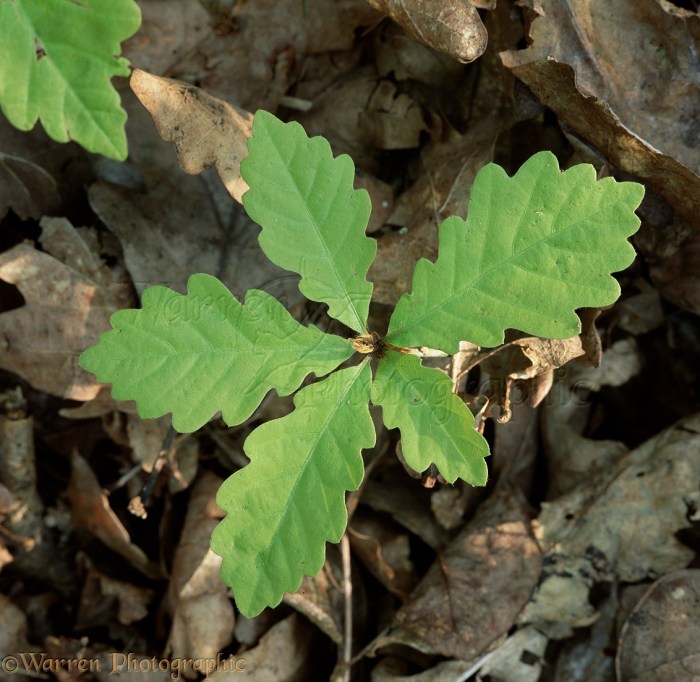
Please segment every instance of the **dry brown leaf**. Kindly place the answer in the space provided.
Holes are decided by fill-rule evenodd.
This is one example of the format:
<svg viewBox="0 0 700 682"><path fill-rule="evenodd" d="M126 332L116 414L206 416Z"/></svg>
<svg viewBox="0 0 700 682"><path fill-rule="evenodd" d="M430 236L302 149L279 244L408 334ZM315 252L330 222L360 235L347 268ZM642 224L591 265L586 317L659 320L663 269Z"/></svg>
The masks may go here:
<svg viewBox="0 0 700 682"><path fill-rule="evenodd" d="M641 360L637 343L633 337L628 337L614 342L610 347L604 351L601 366L601 373L600 384L619 388L640 372L641 368Z"/></svg>
<svg viewBox="0 0 700 682"><path fill-rule="evenodd" d="M240 106L251 111L260 108L275 112L283 97L299 77L298 65L303 64L306 56L330 51L338 53L352 48L356 41L356 31L373 25L381 17L363 0L318 0L307 9L296 0L250 0L234 3L207 2L203 4L195 0L144 0L139 4L144 17L143 25L135 37L126 44L125 54L131 62L152 73L195 82L212 95L236 102Z"/></svg>
<svg viewBox="0 0 700 682"><path fill-rule="evenodd" d="M633 335L638 335L650 332L662 325L664 321L664 313L658 290L640 277L634 284L639 289L639 293L630 296L616 303L614 310L616 323L623 330ZM700 302L700 294L697 299ZM700 303L697 309L700 310Z"/></svg>
<svg viewBox="0 0 700 682"><path fill-rule="evenodd" d="M365 513L361 507L354 514L348 530L351 545L356 556L375 577L392 593L405 600L416 585L417 579L414 567L410 557L409 536L394 524L385 518Z"/></svg>
<svg viewBox="0 0 700 682"><path fill-rule="evenodd" d="M292 307L300 298L296 284L297 278L273 264L263 256L257 240L259 229L245 214L242 208L231 202L235 212L228 220L222 220L212 204L212 196L200 178L184 176L164 179L143 193L99 182L89 189L89 199L93 209L122 242L126 266L139 293L148 285L164 284L184 294L189 276L197 272L205 272L217 276L240 298L249 288L262 288ZM196 233L197 248L191 248Z"/></svg>
<svg viewBox="0 0 700 682"><path fill-rule="evenodd" d="M344 594L340 588L343 578L339 553L329 548L325 564L316 576L304 576L299 589L294 593L286 593L283 598L284 603L288 604L305 616L335 643L340 646L343 640L343 624L342 617L344 610ZM353 601L356 601L356 596L353 589Z"/></svg>
<svg viewBox="0 0 700 682"><path fill-rule="evenodd" d="M95 232L87 228L74 228L66 219L44 218L41 223L43 229L41 240L43 251L39 251L28 243L22 243L0 254L0 279L16 285L26 300L25 306L0 314L0 366L23 376L37 389L62 397L78 400L88 400L96 396L100 388L93 377L79 367L77 362L79 354L96 341L98 334L107 329L109 316L117 309L133 304L130 286L118 269L111 270L102 262Z"/></svg>
<svg viewBox="0 0 700 682"><path fill-rule="evenodd" d="M618 682L696 682L700 677L700 569L678 571L664 576L653 584L635 607L622 629L616 662Z"/></svg>
<svg viewBox="0 0 700 682"><path fill-rule="evenodd" d="M174 557L171 577L168 589L168 607L174 618L166 647L167 655L173 658L213 658L232 641L235 622L233 605L228 595L228 589L220 577L221 559L210 550L210 536L223 514L215 503L215 495L223 480L211 472L204 472L193 487L181 537Z"/></svg>
<svg viewBox="0 0 700 682"><path fill-rule="evenodd" d="M388 635L380 639L379 645L402 643L426 652L468 660L479 655L493 642L507 632L530 597L540 575L541 561L539 549L529 530L529 523L517 495L503 488L503 494L490 498L480 509L475 519L443 551L411 596L411 600L396 614L394 626Z"/></svg>
<svg viewBox="0 0 700 682"><path fill-rule="evenodd" d="M210 166L215 166L226 188L236 201L241 202L242 194L249 188L240 175L240 161L247 153L247 139L252 133L252 114L221 100L194 86L170 79L159 77L135 68L130 79L131 88L153 117L162 138L175 144L181 169L195 176Z"/></svg>
<svg viewBox="0 0 700 682"><path fill-rule="evenodd" d="M540 451L538 424L538 412L527 405L516 387L512 396L512 418L506 423L495 423L494 443L491 448L490 477L496 480L498 486L506 484L527 494L532 488L533 478L536 472L535 463Z"/></svg>
<svg viewBox="0 0 700 682"><path fill-rule="evenodd" d="M373 477L365 483L361 497L361 503L376 511L390 514L399 524L415 534L432 549L437 550L444 546L448 536L444 529L436 522L430 507L430 492L425 489L407 485L401 466L398 462L393 462L390 468L379 477Z"/></svg>
<svg viewBox="0 0 700 682"><path fill-rule="evenodd" d="M548 641L547 635L532 626L527 626L518 630L509 637L496 649L492 653L481 668L476 680L481 682L486 675L490 679L518 682L538 682L543 670L544 656Z"/></svg>
<svg viewBox="0 0 700 682"><path fill-rule="evenodd" d="M603 470L608 469L629 451L623 443L613 440L595 440L583 437L581 432L587 421L590 405L583 393L600 387L599 372L573 364L555 381L550 395L542 407L540 424L544 450L547 458L548 480L547 499L554 499L572 490L580 484L589 481Z"/></svg>
<svg viewBox="0 0 700 682"><path fill-rule="evenodd" d="M444 486L432 492L430 499L431 509L438 523L446 530L451 531L462 525L464 516L471 501L471 496L470 491L474 489L469 486L463 486L461 480L453 486Z"/></svg>
<svg viewBox="0 0 700 682"><path fill-rule="evenodd" d="M366 65L341 76L315 97L312 108L307 112L300 113L296 118L303 126L309 135L322 135L328 139L335 153L348 153L358 168L371 172L380 171L376 158L376 149L404 149L418 147L420 140L420 133L427 129L422 108L410 95L399 91L392 81L378 78L376 70L373 65Z"/></svg>
<svg viewBox="0 0 700 682"><path fill-rule="evenodd" d="M563 366L571 360L584 354L580 336L567 339L543 339L536 337L524 337L510 342L497 352L487 356L478 364L482 371L480 394L487 397L491 405L499 407L498 421L503 424L510 420L512 412L511 401L511 393L515 381L524 381L522 395L528 404L535 408L547 395L552 386L553 370ZM490 407L487 414L491 413Z"/></svg>
<svg viewBox="0 0 700 682"><path fill-rule="evenodd" d="M689 222L698 226L700 186L696 104L700 90L695 46L700 35L700 18L675 16L664 11L658 3L626 0L610 4L602 0L574 0L565 4L552 0L524 0L521 4L531 7L538 16L531 24L531 45L527 50L503 52L503 61L573 132L594 145L619 168L648 182Z"/></svg>
<svg viewBox="0 0 700 682"><path fill-rule="evenodd" d="M433 260L437 254L439 224L450 215L465 217L472 184L477 172L492 159L493 148L501 123L487 120L476 124L463 135L451 132L444 141L428 145L422 155L423 173L411 187L398 197L394 210L387 223L401 228L396 232L388 234L379 239L377 255L370 268L368 277L374 284L374 299L382 303L395 304L402 295L410 290L415 264L421 256Z"/></svg>
<svg viewBox="0 0 700 682"><path fill-rule="evenodd" d="M420 673L410 674L411 664L403 658L388 656L383 658L372 671L371 682L453 682L465 679L465 675L474 671L472 663L464 661L444 661L431 668Z"/></svg>
<svg viewBox="0 0 700 682"><path fill-rule="evenodd" d="M258 646L239 655L244 661L245 679L249 682L304 682L314 678L308 674L313 665L313 656L311 646L313 634L313 628L297 615L293 614L275 625L262 637ZM242 677L241 673L222 671L217 671L207 677L209 682L239 682Z"/></svg>
<svg viewBox="0 0 700 682"><path fill-rule="evenodd" d="M15 655L21 651L29 651L33 648L27 643L27 620L25 614L16 606L12 602L7 596L0 594L0 660L6 655Z"/></svg>
<svg viewBox="0 0 700 682"><path fill-rule="evenodd" d="M56 180L42 167L25 158L0 151L0 218L4 217L10 208L23 220L30 218L38 219L45 213L52 213L59 204L58 190Z"/></svg>
<svg viewBox="0 0 700 682"><path fill-rule="evenodd" d="M436 96L443 98L445 94L454 99L454 88L462 81L465 70L460 64L450 57L408 37L397 24L387 23L375 32L375 59L379 75L383 78L392 74L397 81L411 80L433 88Z"/></svg>
<svg viewBox="0 0 700 682"><path fill-rule="evenodd" d="M700 236L691 226L673 222L666 225L653 227L643 232L636 241L649 266L649 271L653 282L662 296L676 305L695 314L700 314Z"/></svg>
<svg viewBox="0 0 700 682"><path fill-rule="evenodd" d="M197 50L199 44L213 37L213 28L210 24L210 16L203 4L195 0L168 0L167 4L159 0L143 0L138 4L142 14L142 23L139 31L123 45L124 52L131 62L154 74L170 74L189 53Z"/></svg>
<svg viewBox="0 0 700 682"><path fill-rule="evenodd" d="M597 582L614 581L635 582L683 568L694 557L694 551L677 540L677 532L690 526L689 509L700 508L700 496L696 483L700 476L700 415L692 415L659 434L608 467L602 468L587 481L554 501L545 503L536 523L536 533L545 554L545 576L522 618L527 622L553 620L575 626L581 626L580 614L588 609L595 618L587 597L589 588ZM553 594L559 595L558 607L553 609ZM565 620L572 614L576 614L575 623Z"/></svg>
<svg viewBox="0 0 700 682"><path fill-rule="evenodd" d="M135 568L148 577L156 579L162 578L162 571L151 562L140 547L132 543L128 532L111 508L109 502L88 462L74 450L71 459L71 476L67 493L70 502L74 528L88 532L93 535L108 547L128 560Z"/></svg>
<svg viewBox="0 0 700 682"><path fill-rule="evenodd" d="M553 671L552 682L612 682L614 678L614 659L610 654L615 638L615 626L620 616L618 592L614 587L609 597L605 598L598 608L599 616L587 631L576 633L575 637L563 643Z"/></svg>
<svg viewBox="0 0 700 682"><path fill-rule="evenodd" d="M110 624L116 616L116 620L121 624L128 625L141 620L148 615L148 605L153 598L154 592L152 590L112 578L95 569L88 560L86 573L76 619L76 629L80 630L101 625L106 626Z"/></svg>
<svg viewBox="0 0 700 682"><path fill-rule="evenodd" d="M77 180L76 173L77 167L82 165L78 160L80 156L77 146L57 143L49 138L39 125L30 131L18 131L4 117L0 119L0 219L11 209L22 221L31 218L37 220L43 215L55 214L60 210L62 194L72 195L70 184ZM84 166L79 171L86 170Z"/></svg>
<svg viewBox="0 0 700 682"><path fill-rule="evenodd" d="M462 63L472 62L484 53L487 45L488 35L474 2L453 0L437 3L426 0L367 0L375 9L387 15L398 24L414 39L428 46L445 53Z"/></svg>

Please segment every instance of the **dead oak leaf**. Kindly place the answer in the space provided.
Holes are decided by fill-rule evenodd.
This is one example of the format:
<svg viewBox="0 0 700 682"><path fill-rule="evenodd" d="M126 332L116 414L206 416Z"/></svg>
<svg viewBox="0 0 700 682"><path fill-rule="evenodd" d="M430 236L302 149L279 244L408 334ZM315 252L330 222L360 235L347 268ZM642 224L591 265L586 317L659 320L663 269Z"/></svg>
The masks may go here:
<svg viewBox="0 0 700 682"><path fill-rule="evenodd" d="M131 542L129 533L111 508L109 502L88 462L75 451L71 457L71 475L68 491L73 522L76 529L86 531L98 539L113 551L121 555L143 574L154 579L162 578L162 571L151 562L141 548Z"/></svg>
<svg viewBox="0 0 700 682"><path fill-rule="evenodd" d="M545 554L546 573L522 617L525 622L540 622L554 619L558 622L576 627L587 624L580 618L588 612L589 620L595 617L588 600L589 589L596 583L616 581L636 582L684 568L694 556L694 551L677 540L677 532L691 525L689 510L700 506L700 494L697 489L697 481L700 477L700 415L695 414L682 420L607 467L600 469L584 483L553 501L545 503L535 525L536 535ZM555 592L558 600L556 610L551 609Z"/></svg>
<svg viewBox="0 0 700 682"><path fill-rule="evenodd" d="M236 201L241 202L242 194L249 188L240 175L240 161L247 155L247 139L252 133L252 114L211 95L197 87L171 79L158 77L135 68L130 81L131 88L153 117L162 138L175 144L180 165L185 172L196 176L210 166L215 166L226 188Z"/></svg>
<svg viewBox="0 0 700 682"><path fill-rule="evenodd" d="M468 660L477 657L493 642L508 631L529 598L540 576L541 558L537 543L529 531L530 523L517 496L504 487L501 495L492 496L481 508L475 520L464 528L439 556L411 596L409 601L396 615L393 628L376 642L378 646L401 642L425 652Z"/></svg>
<svg viewBox="0 0 700 682"><path fill-rule="evenodd" d="M502 52L503 64L527 85L543 104L553 110L572 132L591 143L619 168L646 181L689 223L698 226L700 186L700 157L697 144L697 102L700 85L697 68L696 44L700 33L700 19L696 16L681 16L668 13L656 2L641 3L627 0L611 4L602 0L575 0L565 3L548 0L524 0L520 4L530 7L535 16L530 31L531 46L524 50Z"/></svg>
<svg viewBox="0 0 700 682"><path fill-rule="evenodd" d="M410 37L435 49L446 53L458 61L464 63L472 62L486 50L488 36L475 5L483 3L455 0L437 3L426 0L369 0L369 4L379 11L387 15L404 29Z"/></svg>
<svg viewBox="0 0 700 682"><path fill-rule="evenodd" d="M222 515L214 501L215 495L223 480L211 472L205 472L193 487L181 536L173 561L173 566L167 597L167 605L173 617L172 625L165 650L171 658L212 657L231 643L235 621L233 604L228 596L228 588L220 579L221 559L210 550L210 536Z"/></svg>
<svg viewBox="0 0 700 682"><path fill-rule="evenodd" d="M566 339L544 339L536 337L526 337L515 340L507 344L499 351L488 356L479 364L482 370L483 384L482 393L494 404L500 407L499 423L506 423L511 417L511 392L515 381L524 381L525 401L533 407L539 405L549 392L553 383L554 370L575 358L584 354L580 335Z"/></svg>
<svg viewBox="0 0 700 682"><path fill-rule="evenodd" d="M669 679L678 682L695 682L700 674L700 592L700 569L676 571L663 577L652 585L633 610L622 629L616 664L617 679L621 682L664 682Z"/></svg>
<svg viewBox="0 0 700 682"><path fill-rule="evenodd" d="M66 219L46 218L41 221L43 252L26 241L0 254L0 279L17 286L25 301L25 305L0 314L0 367L18 373L38 389L58 396L75 400L90 400L99 393L100 385L77 365L79 354L96 341L98 334L108 328L109 315L119 308L133 304L131 289L119 271L108 268L99 256L99 247L95 233L87 228L75 228Z"/></svg>

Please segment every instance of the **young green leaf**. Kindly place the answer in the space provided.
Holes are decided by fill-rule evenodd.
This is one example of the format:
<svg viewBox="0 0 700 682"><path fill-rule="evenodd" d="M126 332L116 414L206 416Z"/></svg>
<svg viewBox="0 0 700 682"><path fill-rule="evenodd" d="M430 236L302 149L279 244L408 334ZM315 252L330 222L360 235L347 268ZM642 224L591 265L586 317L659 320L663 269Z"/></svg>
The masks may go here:
<svg viewBox="0 0 700 682"><path fill-rule="evenodd" d="M163 286L151 287L144 292L141 310L120 310L110 317L113 330L101 335L99 342L81 355L80 365L97 376L99 381L113 383L113 397L123 400L136 399L139 416L152 419L172 411L173 427L181 432L195 431L220 410L227 424L236 425L249 417L269 390L274 387L280 395L287 395L297 389L307 374L314 371L319 377L331 371L353 354L349 341L299 324L276 299L261 291L249 289L243 306L217 278L198 273L189 278L186 297Z"/></svg>
<svg viewBox="0 0 700 682"><path fill-rule="evenodd" d="M486 484L488 471L484 459L489 453L488 444L480 434L473 429L474 417L461 399L452 393L452 383L446 375L435 369L424 367L417 356L388 352L379 362L371 389L373 403L382 407L383 420L387 428L400 428L403 457L409 466L420 473L434 463L446 481L453 483L458 477L473 485L481 486Z"/></svg>
<svg viewBox="0 0 700 682"><path fill-rule="evenodd" d="M140 10L133 0L0 0L0 108L11 123L22 131L31 129L39 117L48 135L59 142L74 140L90 151L121 160L127 157L125 129L126 114L120 105L119 96L109 82L113 76L128 76L128 61L115 57L121 52L120 43L135 33L141 22Z"/></svg>
<svg viewBox="0 0 700 682"><path fill-rule="evenodd" d="M259 241L266 255L276 264L301 275L300 289L308 299L328 304L330 315L361 334L365 331L372 286L365 277L376 252L376 241L364 235L371 209L369 197L366 191L353 189L354 165L349 156L343 155L334 158L327 140L320 137L309 138L297 122L284 123L265 111L257 111L253 123L253 134L248 143L249 155L241 162L241 174L251 189L243 195L243 203L249 215L263 228Z"/></svg>
<svg viewBox="0 0 700 682"><path fill-rule="evenodd" d="M252 462L221 485L216 503L229 514L216 528L212 537L212 550L223 557L222 578L232 588L238 607L245 616L252 617L265 607L278 605L285 591L297 590L303 575L315 575L323 565L326 541L339 542L346 525L345 491L357 489L363 477L361 450L375 445L375 430L368 408L371 376L368 361L359 365L338 371L322 381L300 391L294 398L295 409L291 414L258 427L246 440L244 450Z"/></svg>
<svg viewBox="0 0 700 682"><path fill-rule="evenodd" d="M402 296L391 318L387 342L402 346L426 345L452 354L462 338L490 348L503 342L505 328L513 328L541 337L564 338L576 335L580 326L574 308L605 306L619 297L619 286L609 273L626 268L634 258L634 250L627 240L638 228L640 221L634 213L643 196L643 186L632 182L616 182L612 177L596 181L595 170L590 164L578 165L560 173L555 156L543 151L530 158L511 179L495 164L486 165L478 174L472 189L467 222L453 216L441 224L438 259L433 263L423 259L416 265L412 294Z"/></svg>

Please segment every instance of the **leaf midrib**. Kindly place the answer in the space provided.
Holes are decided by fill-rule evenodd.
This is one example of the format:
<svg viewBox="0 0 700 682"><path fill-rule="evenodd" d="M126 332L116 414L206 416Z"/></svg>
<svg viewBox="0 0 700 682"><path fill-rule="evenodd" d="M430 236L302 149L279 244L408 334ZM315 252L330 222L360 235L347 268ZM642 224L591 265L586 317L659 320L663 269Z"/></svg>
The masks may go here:
<svg viewBox="0 0 700 682"><path fill-rule="evenodd" d="M326 433L329 423L335 418L338 411L344 404L345 398L354 387L356 382L363 373L368 361L366 358L363 362L357 365L358 369L355 375L349 383L345 391L338 397L332 411L329 414L322 427L317 433L312 445L308 450L308 456L303 460L303 465L299 467L299 472L289 493L288 499L293 500L295 496L294 494L301 480L307 472L308 464L316 450L319 443L322 438ZM270 550L274 545L287 516L290 505L288 504L281 515L275 517L277 521L272 534L271 540L267 546L267 550L264 554L264 566L266 569L269 560ZM257 589L261 582L257 582L255 586ZM328 541L327 537L324 541Z"/></svg>
<svg viewBox="0 0 700 682"><path fill-rule="evenodd" d="M279 166L284 168L304 207L317 236L322 246L326 259L331 265L334 276L345 296L349 304L358 326L356 331L360 332L365 329L365 325L346 286L339 272L330 250L324 238L322 231L310 209L308 202L291 172L289 166L276 143L274 136L270 135L271 144L279 159ZM295 141L292 157L297 153L298 145ZM315 168L314 185L318 172L318 165ZM307 138L309 143L309 147L313 148L313 140ZM332 157L331 164L336 160ZM305 280L307 278L302 275Z"/></svg>

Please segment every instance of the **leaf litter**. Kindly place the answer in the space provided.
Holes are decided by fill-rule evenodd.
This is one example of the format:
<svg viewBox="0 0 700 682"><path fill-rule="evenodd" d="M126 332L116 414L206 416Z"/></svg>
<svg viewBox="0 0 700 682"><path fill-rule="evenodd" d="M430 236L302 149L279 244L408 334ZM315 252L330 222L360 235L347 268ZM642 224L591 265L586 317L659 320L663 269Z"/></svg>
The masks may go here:
<svg viewBox="0 0 700 682"><path fill-rule="evenodd" d="M692 69L699 34L697 13L668 2L481 2L446 4L440 17L424 2L211 2L142 0L144 27L128 43L127 56L139 70L131 81L155 118L128 98L130 159L122 164L98 162L78 150L0 125L0 341L1 391L23 391L31 420L2 403L3 447L20 461L20 484L1 468L0 654L42 650L56 657L97 657L107 670L112 652L134 653L139 659L232 656L245 659L247 676L262 680L594 680L631 679L686 679L698 658L691 624L696 617L700 326L697 279L697 70ZM366 456L369 478L354 498L346 564L334 550L319 573L277 607L249 620L236 613L207 542L220 513L211 505L219 479L246 462L232 457L212 426L167 448L168 418L152 425L126 413L77 364L77 355L107 329L110 313L133 304L148 283L166 283L182 291L192 272L216 274L238 295L255 286L279 298L298 320L323 321L323 312L299 296L296 279L263 258L254 226L235 204L244 188L238 169L251 111L269 109L331 139L335 153L350 152L375 205L371 225L380 253L370 272L380 303L393 303L408 290L415 261L436 256L438 223L449 213L465 217L473 178L492 159L513 171L536 150L553 150L563 169L587 152L604 173L648 183L635 264L619 276L624 296L610 309L592 313L596 327L557 351L550 340L507 337L498 352L465 346L455 355L429 360L455 381L455 392L483 416L511 418L480 423L492 445L489 488L452 487L429 475L413 479L392 455L401 448L393 432L380 430L375 451ZM251 424L226 431L225 442L242 446ZM16 516L31 499L38 499L25 532ZM146 519L128 513L129 501L144 498ZM252 420L279 417L274 408L261 408ZM386 325L386 312L380 304L370 314ZM241 677L221 670L214 677Z"/></svg>

